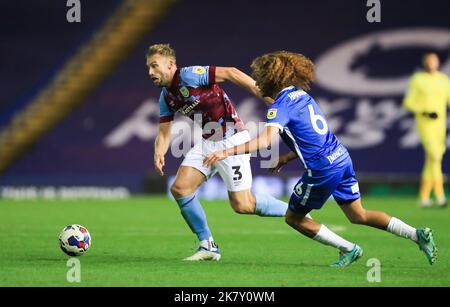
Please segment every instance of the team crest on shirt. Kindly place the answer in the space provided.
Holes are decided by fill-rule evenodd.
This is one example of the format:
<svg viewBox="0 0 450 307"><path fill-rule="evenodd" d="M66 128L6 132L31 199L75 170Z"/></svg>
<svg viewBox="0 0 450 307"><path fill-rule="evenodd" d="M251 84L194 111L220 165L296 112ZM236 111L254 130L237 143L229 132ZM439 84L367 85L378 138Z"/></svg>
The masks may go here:
<svg viewBox="0 0 450 307"><path fill-rule="evenodd" d="M269 109L267 115L267 119L274 119L276 117L277 113L277 109Z"/></svg>
<svg viewBox="0 0 450 307"><path fill-rule="evenodd" d="M200 66L197 66L193 67L193 72L197 74L204 74L206 71L204 67Z"/></svg>
<svg viewBox="0 0 450 307"><path fill-rule="evenodd" d="M179 89L181 90L179 90L183 97L185 97L185 98L189 96L189 90L184 86Z"/></svg>

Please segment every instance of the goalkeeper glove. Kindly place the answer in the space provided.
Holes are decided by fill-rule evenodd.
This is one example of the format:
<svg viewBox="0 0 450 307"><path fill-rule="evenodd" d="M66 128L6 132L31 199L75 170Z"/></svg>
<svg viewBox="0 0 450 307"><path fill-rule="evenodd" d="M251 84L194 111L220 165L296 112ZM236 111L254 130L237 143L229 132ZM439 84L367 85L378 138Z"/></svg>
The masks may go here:
<svg viewBox="0 0 450 307"><path fill-rule="evenodd" d="M438 118L438 116L436 112L423 112L422 115L431 119L433 119L433 120Z"/></svg>

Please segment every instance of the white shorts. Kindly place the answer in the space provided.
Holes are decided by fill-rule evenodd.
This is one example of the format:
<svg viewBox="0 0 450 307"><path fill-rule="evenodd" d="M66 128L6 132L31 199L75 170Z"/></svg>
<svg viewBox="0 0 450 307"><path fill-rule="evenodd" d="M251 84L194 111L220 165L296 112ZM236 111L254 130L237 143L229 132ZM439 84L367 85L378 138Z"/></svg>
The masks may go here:
<svg viewBox="0 0 450 307"><path fill-rule="evenodd" d="M203 173L208 180L218 172L227 187L228 191L235 192L250 189L252 185L252 176L250 162L250 154L230 156L210 167L203 166L203 161L206 156L211 153L245 143L251 140L249 132L245 130L235 134L227 139L215 142L213 141L203 140L195 145L186 155L181 165L192 167Z"/></svg>

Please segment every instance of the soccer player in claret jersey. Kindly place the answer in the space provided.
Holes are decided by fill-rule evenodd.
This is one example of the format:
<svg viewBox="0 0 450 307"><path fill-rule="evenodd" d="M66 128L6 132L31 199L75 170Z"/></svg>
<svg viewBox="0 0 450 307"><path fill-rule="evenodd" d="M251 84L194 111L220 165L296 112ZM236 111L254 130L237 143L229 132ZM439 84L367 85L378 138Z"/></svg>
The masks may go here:
<svg viewBox="0 0 450 307"><path fill-rule="evenodd" d="M281 137L291 150L290 154L280 157L272 171L278 171L289 161L297 158L301 160L306 170L304 174L295 187L289 202L289 208L285 217L287 224L301 233L322 243L339 249L339 259L333 266L340 267L347 266L362 256L363 250L356 244L352 243L333 233L325 226L305 215L314 209L320 209L332 195L351 223L367 225L387 231L414 241L425 254L430 264L435 263L437 252L431 229L411 227L402 221L383 212L367 210L362 208L358 184L349 153L334 134L329 130L325 117L312 97L305 92L314 78L314 65L309 59L300 54L284 51L277 51L257 58L252 63L253 77L263 96L272 97L275 101L269 105L266 127L257 138L235 147L210 154L204 160L204 165L213 165L221 160L237 154L247 154L269 146L274 135L280 133Z"/></svg>
<svg viewBox="0 0 450 307"><path fill-rule="evenodd" d="M195 254L185 259L190 261L207 260L219 260L221 256L220 252L214 241L206 219L204 211L195 193L203 182L218 172L227 186L231 206L237 213L276 217L285 216L288 204L266 194L255 194L251 193L252 179L250 163L250 155L241 155L227 158L212 167L203 165L203 159L209 153L222 149L245 143L251 139L249 134L227 95L217 84L228 80L246 89L253 94L260 97L259 91L252 78L235 68L230 67L196 66L177 68L175 52L168 44L157 44L149 47L146 58L149 75L154 84L162 89L159 101L160 109L160 121L159 130L155 143L154 165L158 173L163 177L164 157L168 150L171 139L171 123L174 118L174 113L178 112L193 119L200 117L201 124L203 129L203 139L188 152L178 171L174 182L171 188L171 192L179 206L183 217L200 242L199 248Z"/></svg>

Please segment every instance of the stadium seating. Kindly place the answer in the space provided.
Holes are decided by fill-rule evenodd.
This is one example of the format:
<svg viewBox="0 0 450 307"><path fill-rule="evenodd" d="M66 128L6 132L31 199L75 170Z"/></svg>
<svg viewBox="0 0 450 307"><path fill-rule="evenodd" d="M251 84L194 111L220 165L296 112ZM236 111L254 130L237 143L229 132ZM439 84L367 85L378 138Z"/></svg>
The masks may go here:
<svg viewBox="0 0 450 307"><path fill-rule="evenodd" d="M70 59L49 84L31 101L27 107L16 115L8 126L0 131L0 174L6 170L19 156L33 145L42 135L53 127L78 105L86 101L85 98L103 82L128 54L131 49L139 42L143 35L147 33L170 6L173 1L159 1L141 0L139 1L125 1L107 21L105 25L82 47L74 57ZM75 75L78 82L72 82Z"/></svg>

